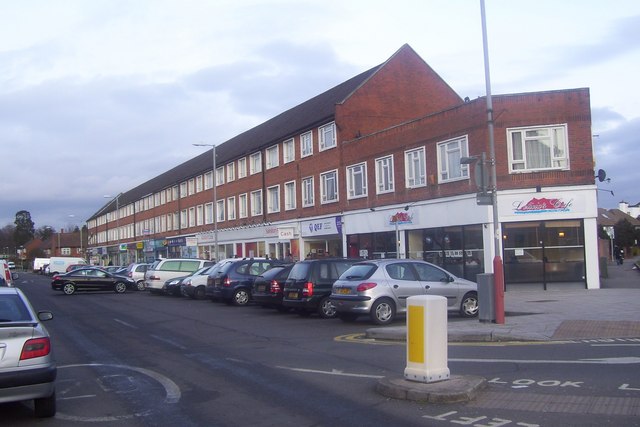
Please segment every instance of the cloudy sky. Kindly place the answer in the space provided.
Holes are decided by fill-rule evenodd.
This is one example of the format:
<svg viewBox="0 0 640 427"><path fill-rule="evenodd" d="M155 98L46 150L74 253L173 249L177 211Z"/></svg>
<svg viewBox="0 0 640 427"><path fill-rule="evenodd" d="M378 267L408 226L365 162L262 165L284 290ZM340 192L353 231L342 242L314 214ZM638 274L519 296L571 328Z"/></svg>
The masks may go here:
<svg viewBox="0 0 640 427"><path fill-rule="evenodd" d="M117 195L203 152L192 143L220 143L388 59L406 42L463 97L485 96L480 0L58 0L0 0L0 227L13 223L16 211L29 210L37 228L48 224L57 228L79 225L108 201L104 195ZM613 209L622 199L633 204L640 202L638 162L640 155L640 105L637 80L640 69L640 1L599 1L587 0L486 0L492 92L498 94L589 87L591 98L596 169L603 168L612 181L599 183L599 206Z"/></svg>

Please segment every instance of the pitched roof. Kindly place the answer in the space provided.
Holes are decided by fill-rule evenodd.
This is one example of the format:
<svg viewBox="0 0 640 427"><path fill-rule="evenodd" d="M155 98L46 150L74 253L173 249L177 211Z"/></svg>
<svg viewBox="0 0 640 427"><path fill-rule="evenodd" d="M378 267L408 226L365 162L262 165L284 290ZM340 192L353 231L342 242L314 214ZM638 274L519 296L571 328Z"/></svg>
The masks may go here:
<svg viewBox="0 0 640 427"><path fill-rule="evenodd" d="M635 227L640 227L640 220L637 219L625 213L619 209L611 209L609 210L601 208L598 208L598 218L597 223L601 226L613 226L619 222L626 219L628 221Z"/></svg>

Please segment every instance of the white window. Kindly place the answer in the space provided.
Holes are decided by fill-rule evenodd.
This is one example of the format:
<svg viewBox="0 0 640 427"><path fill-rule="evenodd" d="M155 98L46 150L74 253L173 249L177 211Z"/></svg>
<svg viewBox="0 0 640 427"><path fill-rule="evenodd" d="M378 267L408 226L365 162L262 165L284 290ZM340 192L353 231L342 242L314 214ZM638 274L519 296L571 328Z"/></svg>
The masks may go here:
<svg viewBox="0 0 640 427"><path fill-rule="evenodd" d="M463 137L442 142L437 145L437 155L439 179L440 182L446 182L469 178L469 169L468 165L460 165L460 158L468 156L468 142L467 135Z"/></svg>
<svg viewBox="0 0 640 427"><path fill-rule="evenodd" d="M187 211L186 209L182 209L180 213L180 227L182 228L186 228L187 226Z"/></svg>
<svg viewBox="0 0 640 427"><path fill-rule="evenodd" d="M294 140L293 138L283 142L283 163L287 163L291 162L295 160L295 145Z"/></svg>
<svg viewBox="0 0 640 427"><path fill-rule="evenodd" d="M203 191L203 176L201 175L197 177L196 178L196 192L200 192Z"/></svg>
<svg viewBox="0 0 640 427"><path fill-rule="evenodd" d="M251 155L250 156L250 168L249 172L251 176L252 175L258 173L262 171L262 159L261 152L258 152Z"/></svg>
<svg viewBox="0 0 640 427"><path fill-rule="evenodd" d="M421 148L408 151L405 151L405 184L407 188L412 188L421 187L426 185L426 173L425 150L423 146Z"/></svg>
<svg viewBox="0 0 640 427"><path fill-rule="evenodd" d="M239 159L238 160L238 178L243 178L247 176L247 172L246 157L243 158Z"/></svg>
<svg viewBox="0 0 640 427"><path fill-rule="evenodd" d="M216 170L216 186L220 186L220 185L224 184L224 167L218 167Z"/></svg>
<svg viewBox="0 0 640 427"><path fill-rule="evenodd" d="M205 224L212 224L213 222L213 203L209 203L205 204Z"/></svg>
<svg viewBox="0 0 640 427"><path fill-rule="evenodd" d="M235 162L230 162L232 163L227 164L226 168L227 170L227 182L230 182L235 180Z"/></svg>
<svg viewBox="0 0 640 427"><path fill-rule="evenodd" d="M165 190L162 190L160 193L160 204L163 205L166 203L166 194L167 194Z"/></svg>
<svg viewBox="0 0 640 427"><path fill-rule="evenodd" d="M173 229L178 231L180 222L179 214L178 212L174 212L173 215ZM186 220L186 211L184 211L185 217L185 222Z"/></svg>
<svg viewBox="0 0 640 427"><path fill-rule="evenodd" d="M321 186L321 204L327 203L338 202L338 195L337 170L330 171L320 174Z"/></svg>
<svg viewBox="0 0 640 427"><path fill-rule="evenodd" d="M174 186L172 189L172 200L176 201L177 199L178 201L179 193L178 186Z"/></svg>
<svg viewBox="0 0 640 427"><path fill-rule="evenodd" d="M296 190L295 181L292 181L285 183L285 189L284 187L285 193L284 195L285 199L285 210L292 210L296 209Z"/></svg>
<svg viewBox="0 0 640 427"><path fill-rule="evenodd" d="M188 184L188 195L193 195L195 192L195 179L191 178L193 179L189 179Z"/></svg>
<svg viewBox="0 0 640 427"><path fill-rule="evenodd" d="M554 169L564 169L568 168L568 157L567 128L566 124L562 125L545 126L526 128L517 128L507 129L510 172L524 172Z"/></svg>
<svg viewBox="0 0 640 427"><path fill-rule="evenodd" d="M248 216L247 212L247 195L246 193L244 194L240 194L238 197L238 204L239 218L245 218Z"/></svg>
<svg viewBox="0 0 640 427"><path fill-rule="evenodd" d="M229 220L235 220L236 218L236 212L235 197L229 197L227 200L227 216Z"/></svg>
<svg viewBox="0 0 640 427"><path fill-rule="evenodd" d="M213 185L213 181L212 176L213 178L213 173L211 172L207 172L204 177L204 189L207 190L211 189Z"/></svg>
<svg viewBox="0 0 640 427"><path fill-rule="evenodd" d="M154 196L154 206L160 206L160 193L155 193ZM129 212L126 213L129 214Z"/></svg>
<svg viewBox="0 0 640 427"><path fill-rule="evenodd" d="M72 255L71 254L71 249L67 247L63 247L62 249L61 247L61 255L68 256Z"/></svg>
<svg viewBox="0 0 640 427"><path fill-rule="evenodd" d="M218 200L216 203L216 210L217 222L221 222L225 221L225 200Z"/></svg>
<svg viewBox="0 0 640 427"><path fill-rule="evenodd" d="M173 216L172 214L168 214L166 215L167 231L172 231L173 227Z"/></svg>
<svg viewBox="0 0 640 427"><path fill-rule="evenodd" d="M188 226L190 227L194 227L196 223L195 207L191 207L188 211Z"/></svg>
<svg viewBox="0 0 640 427"><path fill-rule="evenodd" d="M336 147L336 140L335 123L331 123L326 125L322 126L318 129L319 139L319 150L321 151Z"/></svg>
<svg viewBox="0 0 640 427"><path fill-rule="evenodd" d="M303 207L307 207L314 206L314 177L307 177L302 180L302 201Z"/></svg>
<svg viewBox="0 0 640 427"><path fill-rule="evenodd" d="M275 146L269 147L266 151L266 169L270 169L278 166L279 164L279 149L278 145L273 145Z"/></svg>
<svg viewBox="0 0 640 427"><path fill-rule="evenodd" d="M280 187L281 186L278 185L267 188L267 207L268 213L275 213L280 211Z"/></svg>
<svg viewBox="0 0 640 427"><path fill-rule="evenodd" d="M196 209L196 225L201 226L199 225L203 225L203 219L204 221L203 214L203 205L198 205Z"/></svg>
<svg viewBox="0 0 640 427"><path fill-rule="evenodd" d="M362 163L347 167L347 185L348 199L363 197L367 196L367 178L366 163Z"/></svg>
<svg viewBox="0 0 640 427"><path fill-rule="evenodd" d="M312 132L310 131L305 133L300 136L300 143L301 157L305 157L309 156L313 154L313 141Z"/></svg>
<svg viewBox="0 0 640 427"><path fill-rule="evenodd" d="M387 156L382 158L376 159L376 190L377 194L387 193L394 191L394 185L393 156Z"/></svg>
<svg viewBox="0 0 640 427"><path fill-rule="evenodd" d="M257 190L252 192L251 193L251 215L253 216L257 216L262 215L262 190Z"/></svg>
<svg viewBox="0 0 640 427"><path fill-rule="evenodd" d="M180 197L183 198L187 196L187 184L186 182L182 182L180 185ZM149 200L145 199L145 203L147 210L148 208L148 201Z"/></svg>

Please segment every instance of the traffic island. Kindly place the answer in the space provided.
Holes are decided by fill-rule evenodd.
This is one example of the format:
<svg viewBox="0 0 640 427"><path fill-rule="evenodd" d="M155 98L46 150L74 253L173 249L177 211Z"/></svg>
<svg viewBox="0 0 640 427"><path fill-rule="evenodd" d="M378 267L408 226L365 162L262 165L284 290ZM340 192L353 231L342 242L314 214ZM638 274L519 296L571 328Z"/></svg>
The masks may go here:
<svg viewBox="0 0 640 427"><path fill-rule="evenodd" d="M452 403L467 402L475 399L479 392L486 387L486 379L482 377L470 375L452 375L449 379L437 382L427 383L406 380L405 378L383 378L379 380L376 386L376 391L384 396L396 399L430 403Z"/></svg>

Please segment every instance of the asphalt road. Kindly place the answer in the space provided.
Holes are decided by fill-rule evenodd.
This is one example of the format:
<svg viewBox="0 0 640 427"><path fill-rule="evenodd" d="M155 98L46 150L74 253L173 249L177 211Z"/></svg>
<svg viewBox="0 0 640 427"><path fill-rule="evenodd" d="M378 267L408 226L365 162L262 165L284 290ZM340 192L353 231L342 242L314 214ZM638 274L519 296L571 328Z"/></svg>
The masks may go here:
<svg viewBox="0 0 640 427"><path fill-rule="evenodd" d="M475 401L462 404L437 405L387 399L374 390L380 377L402 377L405 364L405 346L401 343L370 342L359 336L373 326L364 320L349 325L338 320L323 320L314 316L307 318L258 307L236 307L214 302L130 292L121 295L109 292L84 293L68 296L50 290L49 278L23 273L17 283L28 295L36 309L51 309L56 317L46 324L53 338L59 370L57 383L58 413L54 419L36 420L42 426L94 425L105 426L274 426L375 426L379 425L436 426L535 426L640 425L640 340L601 340L544 344L462 344L449 346L449 367L453 375L475 374L487 378L488 386ZM35 421L28 404L0 404L1 425L33 425ZM451 316L449 322L476 322Z"/></svg>

